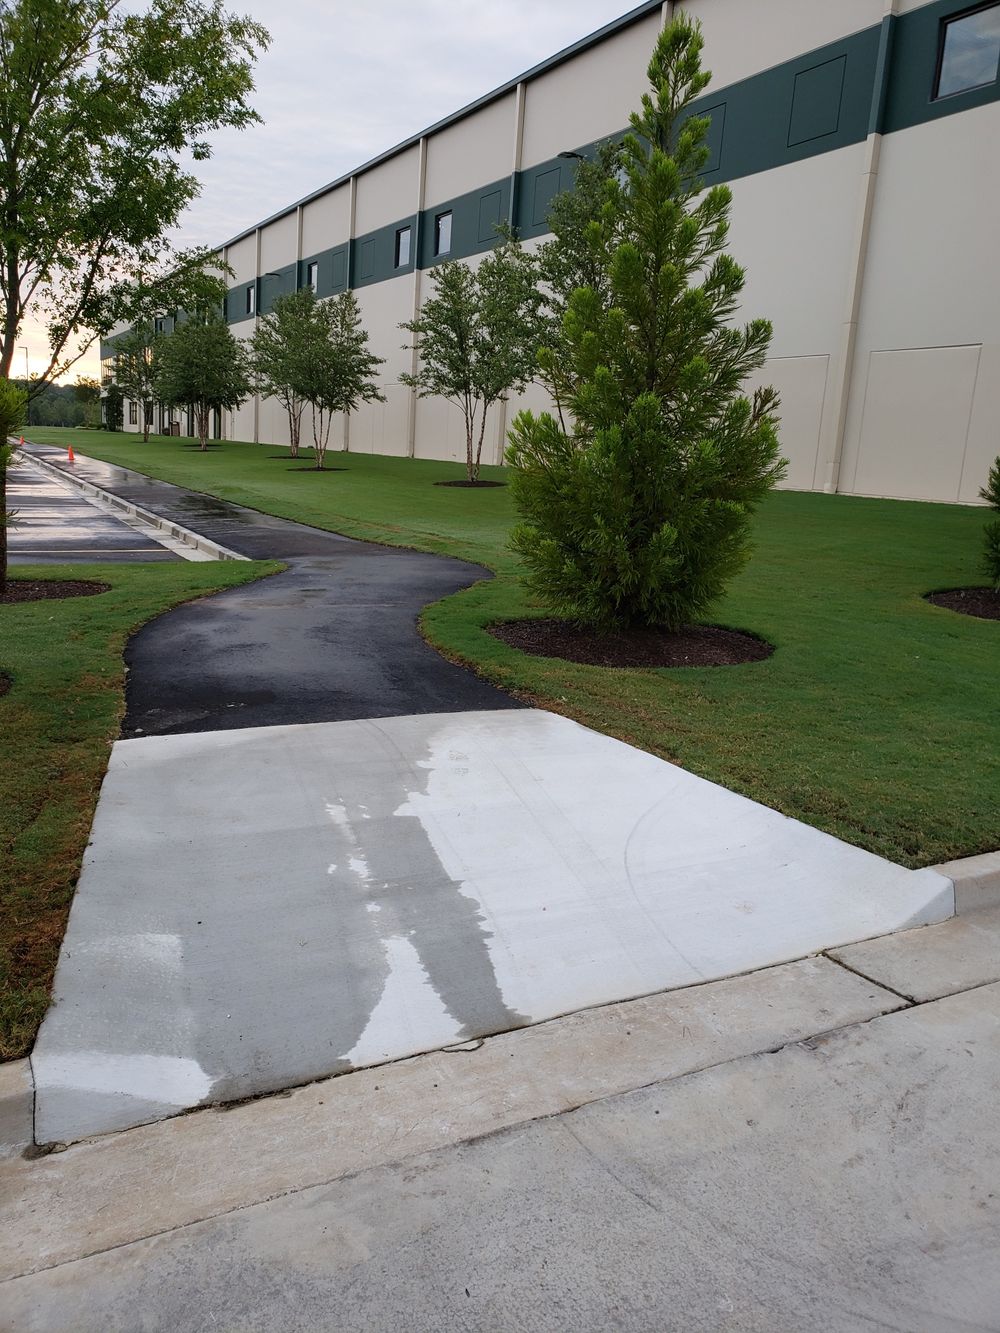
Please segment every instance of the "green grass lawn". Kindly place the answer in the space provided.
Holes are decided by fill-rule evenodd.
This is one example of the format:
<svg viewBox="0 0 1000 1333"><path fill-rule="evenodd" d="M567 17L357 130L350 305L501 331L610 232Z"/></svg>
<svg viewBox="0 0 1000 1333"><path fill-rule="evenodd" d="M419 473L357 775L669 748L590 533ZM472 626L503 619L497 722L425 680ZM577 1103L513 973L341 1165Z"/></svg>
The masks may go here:
<svg viewBox="0 0 1000 1333"><path fill-rule="evenodd" d="M528 657L494 640L483 628L493 620L543 612L522 591L505 540L513 515L508 491L434 487L433 481L463 475L457 465L349 454L328 457L348 470L326 476L292 470L271 446L226 443L204 456L173 439L34 429L29 437L59 444L71 440L79 451L284 516L360 537L460 555L488 564L499 576L426 609L422 622L430 641L498 683L852 842L913 867L1000 847L1000 711L996 702L1000 623L976 620L930 606L920 595L929 590L984 582L977 569L985 512L974 508L786 492L771 496L756 521L756 556L715 612L715 621L761 634L777 646L772 659L729 669L609 670Z"/></svg>
<svg viewBox="0 0 1000 1333"><path fill-rule="evenodd" d="M111 743L117 737L123 708L124 680L122 651L128 635L141 624L184 600L252 579L278 566L247 562L177 563L134 565L14 566L13 577L92 579L112 585L109 591L93 596L0 605L0 671L12 682L9 691L0 697L0 850L0 1059L26 1054L44 1013L66 919Z"/></svg>

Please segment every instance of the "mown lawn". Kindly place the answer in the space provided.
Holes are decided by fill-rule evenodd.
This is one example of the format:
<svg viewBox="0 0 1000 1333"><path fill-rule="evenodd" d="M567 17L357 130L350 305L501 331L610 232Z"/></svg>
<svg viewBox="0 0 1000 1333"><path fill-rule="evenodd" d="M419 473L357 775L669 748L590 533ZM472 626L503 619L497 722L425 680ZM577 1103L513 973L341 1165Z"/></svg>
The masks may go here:
<svg viewBox="0 0 1000 1333"><path fill-rule="evenodd" d="M528 657L492 638L483 628L493 620L543 612L522 591L505 540L513 515L508 491L434 487L433 481L463 475L456 465L349 454L328 459L348 470L327 476L291 470L272 447L227 442L204 456L183 446L184 441L36 429L30 437L57 444L72 439L77 450L287 517L361 537L464 556L490 566L499 576L426 609L422 623L431 641L489 678L609 734L620 737L822 829L910 866L1000 848L1000 709L997 705L1000 624L957 615L924 602L924 591L983 582L977 567L984 511L975 508L784 492L771 497L757 518L755 558L714 614L716 622L754 631L777 645L772 659L731 669L609 670Z"/></svg>
<svg viewBox="0 0 1000 1333"><path fill-rule="evenodd" d="M0 605L0 671L11 683L0 702L0 1059L26 1054L44 1013L63 932L111 743L118 734L124 701L123 647L131 631L181 601L255 578L279 566L251 562L174 563L167 564L14 566L13 577L88 579L112 585L101 595Z"/></svg>

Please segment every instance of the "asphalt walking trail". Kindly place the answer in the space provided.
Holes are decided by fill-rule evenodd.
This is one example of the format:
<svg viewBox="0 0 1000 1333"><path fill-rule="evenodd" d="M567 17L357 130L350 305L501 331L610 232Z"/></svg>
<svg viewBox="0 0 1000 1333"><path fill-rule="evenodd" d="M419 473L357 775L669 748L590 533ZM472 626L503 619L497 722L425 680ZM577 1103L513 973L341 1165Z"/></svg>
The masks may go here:
<svg viewBox="0 0 1000 1333"><path fill-rule="evenodd" d="M82 456L69 464L64 450L29 444L27 453L196 532L250 559L280 559L289 569L265 580L180 607L150 623L131 639L126 658L129 672L124 737L405 715L520 707L514 699L440 656L421 639L415 622L423 606L490 576L487 570L459 560L366 543L276 517Z"/></svg>
<svg viewBox="0 0 1000 1333"><path fill-rule="evenodd" d="M53 1002L32 1055L36 1142L69 1141L481 1039L598 1005L727 977L953 914L952 881L933 871L907 871L560 716L528 708L441 657L420 639L415 622L423 605L469 585L487 571L456 560L360 542L260 513L91 460L38 449L50 462L248 557L282 559L287 572L174 610L141 629L128 647L127 717L109 763L56 977Z"/></svg>

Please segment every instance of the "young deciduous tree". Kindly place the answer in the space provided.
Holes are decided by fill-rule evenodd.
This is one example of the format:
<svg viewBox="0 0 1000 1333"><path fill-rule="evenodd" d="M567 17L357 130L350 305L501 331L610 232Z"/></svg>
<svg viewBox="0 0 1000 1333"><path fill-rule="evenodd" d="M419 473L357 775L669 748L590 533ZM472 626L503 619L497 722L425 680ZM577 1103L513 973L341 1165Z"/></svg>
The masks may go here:
<svg viewBox="0 0 1000 1333"><path fill-rule="evenodd" d="M261 24L227 13L221 0L153 0L128 8L114 0L0 0L0 375L8 375L23 319L30 309L47 320L50 338L50 364L32 387L33 394L67 370L99 333L149 318L157 308L198 308L205 252L175 252L167 236L200 188L185 159L204 160L212 154L208 136L221 127L241 128L260 119L248 104L254 60L269 38Z"/></svg>
<svg viewBox="0 0 1000 1333"><path fill-rule="evenodd" d="M332 418L336 413L353 411L362 401L385 401L374 379L383 360L368 349L368 335L362 326L358 304L353 292L348 291L329 300L313 303L306 336L295 359L292 387L299 398L311 405L314 447L317 469L324 469Z"/></svg>
<svg viewBox="0 0 1000 1333"><path fill-rule="evenodd" d="M710 78L700 65L702 40L699 27L681 15L662 31L649 66L650 85L622 147L623 176L605 181L603 206L584 234L602 283L576 289L566 303L561 341L539 353L542 378L569 415L569 427L549 414L520 413L509 436L513 493L522 517L510 543L526 563L528 582L544 599L586 625L605 630L628 626L679 627L704 614L748 558L751 510L783 474L776 433L776 393L769 387L744 396L744 380L765 361L772 326L764 319L733 327L745 273L725 251L731 194L724 185L704 190L699 176L707 160L707 119L684 114Z"/></svg>
<svg viewBox="0 0 1000 1333"><path fill-rule="evenodd" d="M474 270L461 262L445 261L431 271L433 293L423 304L417 319L399 325L414 335L419 359L416 374L401 373L400 381L416 389L421 397L440 396L459 407L465 423L467 480L474 485L478 480L488 412L492 405L525 388L535 375L540 331L541 298L535 264L515 240L507 236Z"/></svg>
<svg viewBox="0 0 1000 1333"><path fill-rule="evenodd" d="M144 442L148 442L155 400L158 369L158 353L163 340L162 335L156 334L154 322L148 321L115 338L115 381L125 399L138 404Z"/></svg>
<svg viewBox="0 0 1000 1333"><path fill-rule="evenodd" d="M25 390L5 379L0 378L0 600L6 592L8 563L7 528L11 518L6 503L7 468L12 452L12 447L8 442L8 437L16 434L23 426L27 402L27 394Z"/></svg>
<svg viewBox="0 0 1000 1333"><path fill-rule="evenodd" d="M176 326L174 332L164 338L159 352L155 394L159 400L173 406L192 406L201 450L207 450L212 411L236 409L251 391L248 358L241 343L217 315L194 317Z"/></svg>
<svg viewBox="0 0 1000 1333"><path fill-rule="evenodd" d="M298 457L301 435L301 422L305 401L296 389L297 371L309 351L311 332L314 327L316 297L309 286L276 298L270 313L262 317L250 341L251 367L256 390L263 396L277 398L286 410L289 425L290 457Z"/></svg>

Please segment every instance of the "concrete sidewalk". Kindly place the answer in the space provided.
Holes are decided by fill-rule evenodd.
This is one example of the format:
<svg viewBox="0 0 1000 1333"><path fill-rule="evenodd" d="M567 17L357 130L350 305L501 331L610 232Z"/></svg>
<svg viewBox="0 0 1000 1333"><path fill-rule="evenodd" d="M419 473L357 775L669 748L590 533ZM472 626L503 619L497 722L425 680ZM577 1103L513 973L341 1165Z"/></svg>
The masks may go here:
<svg viewBox="0 0 1000 1333"><path fill-rule="evenodd" d="M953 884L935 871L907 871L620 742L539 710L501 710L157 737L119 742L112 753L56 976L53 1003L33 1050L38 1142L68 1141L157 1119L200 1104L243 1098L530 1024L588 1007L748 971L953 914Z"/></svg>
<svg viewBox="0 0 1000 1333"><path fill-rule="evenodd" d="M0 1243L0 1310L4 1329L79 1333L169 1329L292 1330L760 1330L769 1333L950 1333L1000 1329L1000 1150L994 1114L1000 1087L1000 913L993 910L845 950L845 963L820 958L585 1013L223 1111L211 1110L72 1147L44 1158L0 1163L0 1187L13 1204ZM915 1005L881 983L884 977L929 999ZM983 984L953 994L963 969Z"/></svg>

